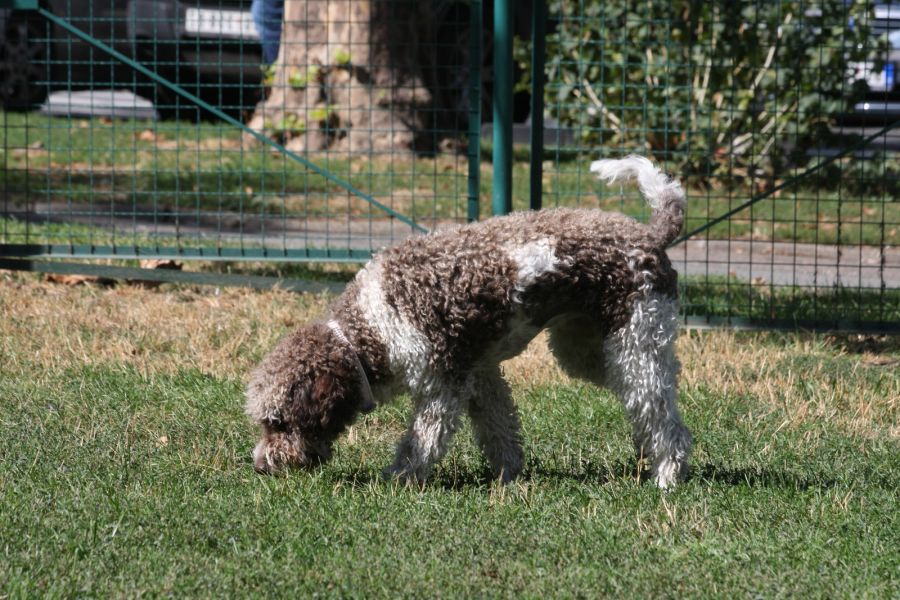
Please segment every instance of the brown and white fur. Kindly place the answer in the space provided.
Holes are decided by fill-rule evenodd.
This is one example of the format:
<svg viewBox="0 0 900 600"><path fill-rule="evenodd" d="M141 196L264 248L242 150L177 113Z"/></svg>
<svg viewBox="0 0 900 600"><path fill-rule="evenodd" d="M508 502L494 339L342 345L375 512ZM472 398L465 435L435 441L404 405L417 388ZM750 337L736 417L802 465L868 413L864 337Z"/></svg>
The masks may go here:
<svg viewBox="0 0 900 600"><path fill-rule="evenodd" d="M590 169L607 182L635 180L654 210L648 225L619 214L596 210L558 209L514 214L411 239L378 255L360 271L331 308L328 318L295 331L280 342L253 373L247 389L246 411L262 428L262 437L253 452L255 469L270 473L290 465L310 466L329 459L335 438L362 412L373 408L368 382L379 405L401 389L410 392L415 407L411 420L388 472L404 480L425 481L434 465L447 451L462 412L468 412L477 442L496 476L507 482L519 474L524 463L519 421L509 387L501 375L500 362L519 354L539 331L548 328L551 349L567 373L610 388L620 397L630 422L636 453L651 460L653 480L664 489L685 475L692 440L676 408L677 277L664 250L681 230L685 192L644 158L633 156L624 159L595 161Z"/></svg>

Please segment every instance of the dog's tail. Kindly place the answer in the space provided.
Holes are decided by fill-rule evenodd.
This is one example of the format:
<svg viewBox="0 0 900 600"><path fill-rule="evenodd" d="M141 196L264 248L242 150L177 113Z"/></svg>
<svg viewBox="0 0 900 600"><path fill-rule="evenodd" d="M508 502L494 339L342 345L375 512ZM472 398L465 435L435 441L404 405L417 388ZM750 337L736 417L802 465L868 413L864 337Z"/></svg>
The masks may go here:
<svg viewBox="0 0 900 600"><path fill-rule="evenodd" d="M649 159L635 155L631 155L623 159L610 159L594 161L590 167L590 171L597 174L598 178L603 179L610 183L621 181L637 180L642 195L647 199L653 210L650 220L650 225L660 237L663 245L667 245L677 237L683 225L685 201L685 193L679 182L666 176Z"/></svg>

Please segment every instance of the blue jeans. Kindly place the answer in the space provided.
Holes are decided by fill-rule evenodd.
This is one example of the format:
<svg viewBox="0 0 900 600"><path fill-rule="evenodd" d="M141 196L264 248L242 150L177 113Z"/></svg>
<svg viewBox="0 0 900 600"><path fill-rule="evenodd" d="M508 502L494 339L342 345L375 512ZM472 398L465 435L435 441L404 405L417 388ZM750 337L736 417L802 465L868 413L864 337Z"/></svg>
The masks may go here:
<svg viewBox="0 0 900 600"><path fill-rule="evenodd" d="M251 7L252 18L259 34L262 48L263 60L267 65L273 63L276 59L279 51L284 5L284 0L253 0Z"/></svg>

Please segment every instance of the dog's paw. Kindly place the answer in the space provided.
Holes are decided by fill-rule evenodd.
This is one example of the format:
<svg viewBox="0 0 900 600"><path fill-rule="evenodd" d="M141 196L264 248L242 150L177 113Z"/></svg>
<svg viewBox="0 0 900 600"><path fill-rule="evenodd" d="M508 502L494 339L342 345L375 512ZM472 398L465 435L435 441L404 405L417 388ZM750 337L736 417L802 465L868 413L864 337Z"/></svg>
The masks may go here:
<svg viewBox="0 0 900 600"><path fill-rule="evenodd" d="M418 487L422 487L425 483L427 479L427 473L422 473L409 467L400 467L395 465L385 468L382 472L382 476L386 481L393 482L397 482L406 485Z"/></svg>
<svg viewBox="0 0 900 600"><path fill-rule="evenodd" d="M512 468L505 467L498 470L494 470L493 475L495 480L497 480L504 485L512 483L516 479L517 479L521 471L520 467Z"/></svg>
<svg viewBox="0 0 900 600"><path fill-rule="evenodd" d="M684 479L688 470L687 464L674 460L669 459L661 461L655 466L652 478L657 487L663 490L670 490L674 488L678 482Z"/></svg>

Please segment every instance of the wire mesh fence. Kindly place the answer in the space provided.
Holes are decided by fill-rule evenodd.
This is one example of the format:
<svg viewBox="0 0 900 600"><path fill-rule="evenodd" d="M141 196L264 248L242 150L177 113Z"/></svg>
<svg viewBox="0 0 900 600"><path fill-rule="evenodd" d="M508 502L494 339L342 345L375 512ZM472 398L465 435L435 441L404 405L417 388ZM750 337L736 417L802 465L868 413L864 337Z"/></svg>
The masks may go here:
<svg viewBox="0 0 900 600"><path fill-rule="evenodd" d="M598 187L584 167L596 153L625 154L631 152L653 156L684 181L689 195L685 234L669 252L682 275L684 311L694 323L770 323L896 328L900 310L900 205L897 201L900 104L896 104L893 64L900 55L891 44L900 44L900 5L865 2L674 2L562 1L549 3L545 99L552 126L546 130L544 205L578 204L620 210L646 218L644 204L633 196ZM517 52L522 63L528 61L530 46L524 43ZM514 179L524 186L525 173Z"/></svg>
<svg viewBox="0 0 900 600"><path fill-rule="evenodd" d="M177 257L358 260L415 232L467 220L471 179L479 174L467 154L470 104L481 101L468 87L470 76L479 77L478 37L470 35L481 17L467 4L436 2L288 2L284 12L284 39L273 41L278 56L268 65L249 1L131 2L97 1L52 3L40 12L7 12L6 31L20 35L8 45L25 45L31 61L23 77L8 78L2 124L4 158L3 243L55 256L173 256ZM9 48L3 57L7 74L16 68ZM410 32L426 22L427 31Z"/></svg>
<svg viewBox="0 0 900 600"><path fill-rule="evenodd" d="M496 80L515 80L511 207L591 205L647 218L643 202L631 192L601 186L587 172L590 160L633 152L654 157L684 181L689 196L686 235L669 253L681 273L685 319L692 323L807 326L892 331L900 330L900 205L897 201L900 97L895 95L893 40L900 45L900 6L862 2L697 2L562 0L547 3L546 44L544 107L536 116L531 70L533 2L516 4L515 14L494 14L492 3L444 0L320 0L276 2L225 0L160 1L58 0L31 10L2 9L0 156L0 256L21 258L116 259L160 258L273 261L358 261L411 235L488 215L491 202L490 125ZM516 39L509 77L498 78L492 68L494 23L506 18ZM544 116L543 148L529 148L532 122L537 131Z"/></svg>

